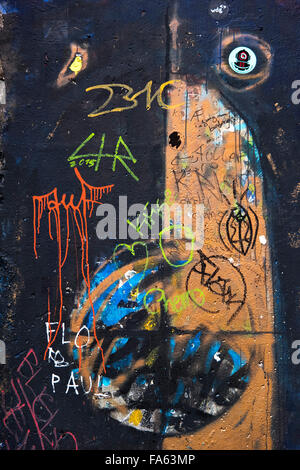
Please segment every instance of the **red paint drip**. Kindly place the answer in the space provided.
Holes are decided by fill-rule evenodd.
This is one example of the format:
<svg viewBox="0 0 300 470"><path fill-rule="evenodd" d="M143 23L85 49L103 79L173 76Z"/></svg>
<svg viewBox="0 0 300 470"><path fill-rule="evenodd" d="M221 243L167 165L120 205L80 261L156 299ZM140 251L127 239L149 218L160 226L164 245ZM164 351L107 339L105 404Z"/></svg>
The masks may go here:
<svg viewBox="0 0 300 470"><path fill-rule="evenodd" d="M71 194L69 202L66 202L66 194L63 194L59 202L57 192L57 187L47 194L40 196L33 196L33 207L34 249L35 257L38 258L37 249L37 237L40 232L40 225L42 216L45 210L48 209L48 227L50 240L53 240L52 227L52 217L54 217L58 252L58 286L60 303L59 310L59 317L58 326L53 337L50 336L49 341L44 356L45 361L48 349L54 342L61 326L62 318L63 299L62 286L62 269L68 256L70 227L69 222L71 213L75 222L80 239L81 245L81 271L85 284L87 288L89 301L93 312L93 329L94 335L97 345L101 352L104 370L106 373L103 350L97 337L96 330L96 315L91 297L90 274L90 270L88 258L88 252L89 248L88 243L87 217L91 217L95 204L102 204L100 200L104 194L110 193L114 185L110 185L98 187L92 186L85 182L81 176L77 168L74 168L75 173L81 185L81 196L77 204L74 203L74 194ZM67 225L67 230L64 254L62 250L61 221L61 207L65 210ZM48 321L50 324L50 309L48 304Z"/></svg>

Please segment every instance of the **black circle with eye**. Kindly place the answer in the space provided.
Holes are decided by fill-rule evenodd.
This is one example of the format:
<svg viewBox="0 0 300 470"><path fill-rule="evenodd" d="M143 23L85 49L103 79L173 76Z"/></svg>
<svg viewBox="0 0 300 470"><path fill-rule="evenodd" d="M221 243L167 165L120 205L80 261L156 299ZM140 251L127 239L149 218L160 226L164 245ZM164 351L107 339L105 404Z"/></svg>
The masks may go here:
<svg viewBox="0 0 300 470"><path fill-rule="evenodd" d="M231 51L228 58L228 62L230 67L236 74L243 75L248 74L255 69L257 63L257 59L256 55L253 50L242 46L236 48Z"/></svg>
<svg viewBox="0 0 300 470"><path fill-rule="evenodd" d="M222 38L221 42L215 50L213 67L217 76L222 82L222 84L235 91L247 91L263 83L269 76L272 63L272 52L269 44L257 36L246 34L235 34L231 32Z"/></svg>

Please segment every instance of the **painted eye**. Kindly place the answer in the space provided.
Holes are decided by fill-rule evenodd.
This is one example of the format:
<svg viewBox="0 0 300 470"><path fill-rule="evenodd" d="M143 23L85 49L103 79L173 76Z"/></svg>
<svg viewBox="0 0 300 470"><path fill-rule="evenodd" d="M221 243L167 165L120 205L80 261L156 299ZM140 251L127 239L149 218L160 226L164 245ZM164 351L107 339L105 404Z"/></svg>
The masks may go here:
<svg viewBox="0 0 300 470"><path fill-rule="evenodd" d="M113 259L97 269L91 281L91 291L99 335L106 359L106 372L102 375L102 360L93 340L84 349L84 358L93 377L93 385L98 392L92 396L94 404L118 422L141 431L151 432L166 437L192 433L208 425L228 412L246 391L252 372L251 359L254 349L241 348L236 339L209 332L200 325L200 319L205 313L199 315L199 324L187 329L172 326L172 318L175 308L171 301L164 300L157 286L163 280L171 279L175 270L162 262L154 244L149 244L147 252L143 245L135 245L134 250L127 247L117 251ZM226 260L217 256L205 260L199 255L199 263L195 266L195 283L204 282L210 290L213 305L222 297L218 305L227 317L237 311L240 299L239 292L235 288L239 287L243 290L237 270ZM74 333L83 324L89 331L93 330L93 313L90 307L88 293L85 287L72 315L71 328ZM214 274L222 262L229 264L231 284ZM203 302L202 289L192 288L188 305L194 303L201 308ZM149 253L149 266L144 270L145 253ZM72 348L73 359L78 360L78 348ZM133 300L131 293L138 285L139 293ZM202 269L202 276L197 269ZM243 211L237 208L239 214ZM147 301L145 296L148 290Z"/></svg>
<svg viewBox="0 0 300 470"><path fill-rule="evenodd" d="M272 53L269 45L257 36L246 34L234 34L232 32L223 37L215 54L215 72L224 85L235 91L243 91L248 90L262 83L269 77L272 60Z"/></svg>
<svg viewBox="0 0 300 470"><path fill-rule="evenodd" d="M232 70L238 74L248 74L253 71L256 65L257 59L255 53L251 49L244 47L239 47L232 50L229 56L228 61L230 66Z"/></svg>

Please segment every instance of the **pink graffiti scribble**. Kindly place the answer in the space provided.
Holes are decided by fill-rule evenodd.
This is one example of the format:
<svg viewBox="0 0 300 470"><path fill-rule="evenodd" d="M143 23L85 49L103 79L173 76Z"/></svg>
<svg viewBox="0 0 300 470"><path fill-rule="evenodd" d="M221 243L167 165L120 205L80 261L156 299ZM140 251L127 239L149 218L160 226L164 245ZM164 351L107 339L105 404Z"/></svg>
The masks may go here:
<svg viewBox="0 0 300 470"><path fill-rule="evenodd" d="M16 372L16 377L11 379L10 383L13 394L12 400L15 402L12 406L9 398L10 404L8 405L5 392L1 390L1 407L3 414L2 423L7 433L7 437L4 442L6 450L59 450L62 443L68 441L73 450L78 450L77 440L72 432L67 431L62 433L58 433L56 427L53 427L52 422L59 410L51 411L50 405L54 400L52 396L46 393L46 385L38 394L33 390L32 383L33 379L38 375L41 369L39 366L37 357L33 349L30 349L20 364Z"/></svg>

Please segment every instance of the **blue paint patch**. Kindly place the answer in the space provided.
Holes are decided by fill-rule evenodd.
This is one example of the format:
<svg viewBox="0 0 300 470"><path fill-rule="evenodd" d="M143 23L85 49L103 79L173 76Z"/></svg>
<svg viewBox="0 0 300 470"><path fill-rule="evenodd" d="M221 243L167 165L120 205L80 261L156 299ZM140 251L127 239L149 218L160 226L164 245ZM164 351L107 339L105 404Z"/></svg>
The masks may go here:
<svg viewBox="0 0 300 470"><path fill-rule="evenodd" d="M104 279L108 277L115 271L120 268L121 263L116 261L117 262L110 262L108 263L100 270L94 276L91 283L91 291L93 291Z"/></svg>
<svg viewBox="0 0 300 470"><path fill-rule="evenodd" d="M141 375L137 377L136 380L136 384L140 386L145 384L147 381L144 375Z"/></svg>
<svg viewBox="0 0 300 470"><path fill-rule="evenodd" d="M100 384L102 386L109 386L111 382L111 379L107 377L101 377Z"/></svg>
<svg viewBox="0 0 300 470"><path fill-rule="evenodd" d="M244 376L244 378L243 376L241 380L246 383L250 382L249 381L249 376Z"/></svg>
<svg viewBox="0 0 300 470"><path fill-rule="evenodd" d="M25 80L28 81L32 80L36 78L36 75L33 73L29 73L25 74Z"/></svg>
<svg viewBox="0 0 300 470"><path fill-rule="evenodd" d="M222 134L219 129L215 129L213 130L214 136L214 142L216 146L220 146L223 145L223 139Z"/></svg>
<svg viewBox="0 0 300 470"><path fill-rule="evenodd" d="M184 392L185 386L182 380L179 380L176 391L175 396L172 402L173 405L176 405L179 401Z"/></svg>
<svg viewBox="0 0 300 470"><path fill-rule="evenodd" d="M148 271L137 274L131 278L117 290L103 310L101 319L105 325L110 326L118 322L125 316L131 313L139 310L143 307L143 303L146 292L143 292L138 295L136 299L136 306L131 308L121 307L117 307L122 300L125 304L129 299L130 294L133 288L136 287L143 277L154 271L149 269ZM119 282L117 279L113 284L106 289L93 304L95 314L97 315L103 303L108 296L117 286ZM93 280L93 288L95 289L102 281L105 278L116 269L110 265L106 265L106 267L98 273ZM93 311L91 307L85 316L83 323L89 329L93 326ZM154 295L147 295L147 306L154 300ZM154 268L157 272L158 267ZM87 292L84 297L87 298ZM82 299L81 306L83 303Z"/></svg>
<svg viewBox="0 0 300 470"><path fill-rule="evenodd" d="M79 354L78 349L75 345L73 348L73 358L74 360L78 360L79 358Z"/></svg>
<svg viewBox="0 0 300 470"><path fill-rule="evenodd" d="M246 362L238 353L231 349L227 351L229 352L228 353L231 357L233 361L233 368L231 372L231 376L232 375L236 372L247 363Z"/></svg>
<svg viewBox="0 0 300 470"><path fill-rule="evenodd" d="M73 374L75 379L78 379L79 377L79 369L77 368L78 369L74 369L71 371Z"/></svg>
<svg viewBox="0 0 300 470"><path fill-rule="evenodd" d="M174 353L176 343L174 338L170 338L170 343L169 341L170 345L169 356L170 362L172 365Z"/></svg>
<svg viewBox="0 0 300 470"><path fill-rule="evenodd" d="M175 412L175 410L171 409L167 411L164 414L167 419L167 421L162 431L162 434L165 435L168 429L170 420L173 416L173 415Z"/></svg>
<svg viewBox="0 0 300 470"><path fill-rule="evenodd" d="M242 186L246 186L244 185L248 184L248 180L249 176L248 174L242 174L240 177L240 181Z"/></svg>
<svg viewBox="0 0 300 470"><path fill-rule="evenodd" d="M137 295L136 302L137 306L130 308L122 307L118 307L118 306L122 300L125 304L127 302L132 290L139 284L142 279L154 271L150 269L144 272L136 274L120 287L115 293L112 297L109 303L105 307L102 313L101 319L103 323L107 326L111 326L119 322L123 318L129 314L135 312L139 310L143 307L143 300L146 292L141 293Z"/></svg>
<svg viewBox="0 0 300 470"><path fill-rule="evenodd" d="M246 195L247 193L247 199L249 203L254 203L255 201L255 192L251 193L253 192L248 189Z"/></svg>
<svg viewBox="0 0 300 470"><path fill-rule="evenodd" d="M18 9L14 6L10 5L10 3L6 1L2 1L0 4L0 11L2 14L17 13L18 11Z"/></svg>
<svg viewBox="0 0 300 470"><path fill-rule="evenodd" d="M256 145L255 144L253 140L253 137L250 131L248 133L248 139L244 138L243 137L242 144L242 150L247 157L247 165L249 165L249 170L251 170L251 175L252 177L254 173L262 179L263 179L263 177L261 165L260 160L261 158Z"/></svg>
<svg viewBox="0 0 300 470"><path fill-rule="evenodd" d="M111 354L113 354L123 347L128 341L128 338L120 338L115 344L111 352Z"/></svg>
<svg viewBox="0 0 300 470"><path fill-rule="evenodd" d="M184 356L183 357L184 360L188 358L189 356L193 356L197 351L199 348L201 343L200 339L201 335L201 332L198 332L195 337L190 339L187 345Z"/></svg>
<svg viewBox="0 0 300 470"><path fill-rule="evenodd" d="M174 263L175 268L176 266L180 266L186 264L188 260L188 259L184 260L178 260L176 264Z"/></svg>

